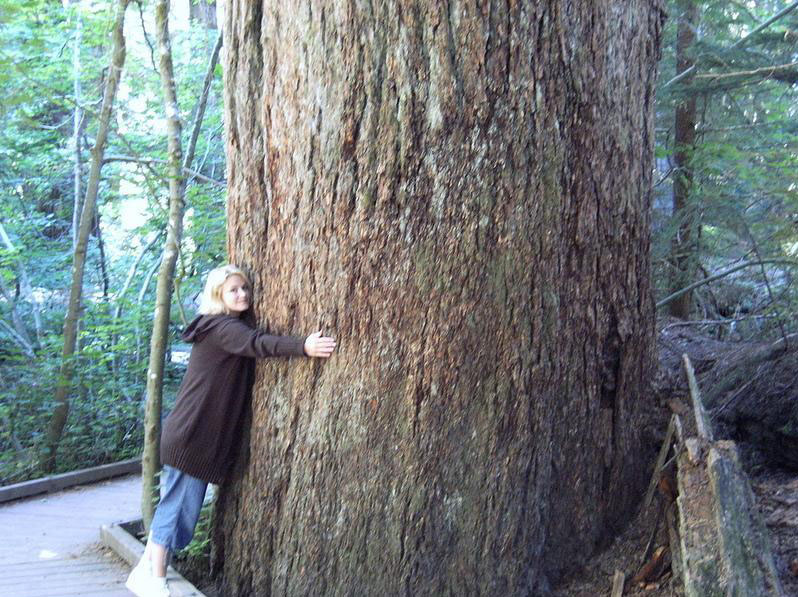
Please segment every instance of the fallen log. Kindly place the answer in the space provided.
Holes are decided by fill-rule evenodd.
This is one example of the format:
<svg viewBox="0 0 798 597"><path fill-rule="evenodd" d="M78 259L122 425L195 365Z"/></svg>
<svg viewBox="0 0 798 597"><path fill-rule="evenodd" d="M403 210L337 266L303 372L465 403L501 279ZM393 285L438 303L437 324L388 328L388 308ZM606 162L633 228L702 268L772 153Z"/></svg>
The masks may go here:
<svg viewBox="0 0 798 597"><path fill-rule="evenodd" d="M740 463L736 446L733 441L717 441L710 447L707 459L709 477L715 501L715 514L720 535L722 564L739 595L782 595L781 585L773 556L769 533L758 512L752 490Z"/></svg>
<svg viewBox="0 0 798 597"><path fill-rule="evenodd" d="M701 396L689 358L685 354L683 358L693 404L698 437L686 438L677 433L680 442L677 479L679 494L677 499L680 553L674 559L679 560L686 597L739 596L781 597L783 593L776 569L769 535L758 513L750 486L741 466L734 441L713 441L712 428L703 405Z"/></svg>
<svg viewBox="0 0 798 597"><path fill-rule="evenodd" d="M790 349L790 344L798 340L798 332L781 338L748 354L743 354L727 367L719 368L717 373L712 375L715 379L704 406L710 409L725 408L729 405L722 404L723 398L727 393L741 387L752 379L760 365L773 360Z"/></svg>
<svg viewBox="0 0 798 597"><path fill-rule="evenodd" d="M691 459L687 450L682 450L678 460L678 472L677 476L679 493L677 504L679 515L679 543L682 567L682 575L686 597L696 597L725 596L722 580L722 569L720 563L718 530L715 523L709 486L708 474L701 458L696 462Z"/></svg>
<svg viewBox="0 0 798 597"><path fill-rule="evenodd" d="M677 506L675 502L666 507L666 520L669 542L671 553L671 567L674 577L681 578L683 573L681 557L681 549L679 539L679 532L677 518Z"/></svg>
<svg viewBox="0 0 798 597"><path fill-rule="evenodd" d="M702 440L713 441L713 433L711 421L705 409L692 364L687 354L683 354L682 358L685 372L688 382L690 394L693 404L694 416L698 435Z"/></svg>

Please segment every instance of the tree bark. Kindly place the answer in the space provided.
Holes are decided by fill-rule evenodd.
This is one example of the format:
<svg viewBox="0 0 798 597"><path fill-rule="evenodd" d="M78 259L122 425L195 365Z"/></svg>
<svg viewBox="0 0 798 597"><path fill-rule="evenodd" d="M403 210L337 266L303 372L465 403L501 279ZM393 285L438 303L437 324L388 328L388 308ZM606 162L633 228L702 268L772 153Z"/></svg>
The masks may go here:
<svg viewBox="0 0 798 597"><path fill-rule="evenodd" d="M696 127L696 95L685 89L692 81L694 74L689 74L681 82L683 96L675 110L674 167L673 190L672 199L675 233L671 243L671 263L673 267L669 295L689 286L693 281L697 263L698 217L699 211L690 195L694 173L691 161L695 145ZM677 75L694 69L692 49L695 42L698 19L698 9L695 0L681 0L677 3L679 10L676 47ZM692 301L692 290L681 294L669 303L669 315L682 319L689 319Z"/></svg>
<svg viewBox="0 0 798 597"><path fill-rule="evenodd" d="M307 5L230 0L226 12L225 88L228 167L228 246L231 259L252 273L259 323L275 333L303 333L321 328L338 339L339 351L327 362L263 361L259 365L239 462L219 500L213 540L227 595L543 595L566 567L577 566L627 518L646 483L638 420L652 361L653 313L649 279L649 201L651 181L653 88L662 15L658 2L543 2L498 4L377 1Z"/></svg>
<svg viewBox="0 0 798 597"><path fill-rule="evenodd" d="M115 20L113 28L113 44L110 68L106 79L102 104L95 144L92 150L91 167L81 214L78 238L74 253L69 302L63 330L64 344L62 352L62 361L54 399L55 407L48 427L42 459L42 468L46 471L51 471L55 468L57 450L69 412L69 398L74 370L73 359L77 338L77 332L80 314L83 280L88 241L93 226L95 209L99 186L100 174L113 105L125 58L124 17L129 0L118 0Z"/></svg>

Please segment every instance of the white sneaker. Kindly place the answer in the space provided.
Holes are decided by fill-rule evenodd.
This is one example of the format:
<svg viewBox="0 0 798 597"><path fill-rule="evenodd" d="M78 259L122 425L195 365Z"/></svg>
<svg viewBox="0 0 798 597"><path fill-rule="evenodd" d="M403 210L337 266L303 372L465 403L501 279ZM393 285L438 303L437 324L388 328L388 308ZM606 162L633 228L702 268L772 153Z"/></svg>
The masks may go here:
<svg viewBox="0 0 798 597"><path fill-rule="evenodd" d="M145 561L141 561L132 570L125 584L126 588L132 592L138 597L170 597L170 592L168 588L166 579L163 577L157 577L152 574L151 568L149 562Z"/></svg>

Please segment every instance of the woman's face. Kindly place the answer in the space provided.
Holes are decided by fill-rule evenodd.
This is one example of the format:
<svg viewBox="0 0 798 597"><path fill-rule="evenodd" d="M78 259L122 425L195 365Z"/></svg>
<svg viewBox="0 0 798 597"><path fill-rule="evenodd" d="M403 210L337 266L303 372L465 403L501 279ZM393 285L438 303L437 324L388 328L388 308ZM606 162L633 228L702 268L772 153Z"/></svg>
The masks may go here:
<svg viewBox="0 0 798 597"><path fill-rule="evenodd" d="M221 294L223 304L231 314L239 314L244 311L249 307L250 291L248 284L240 275L232 275L223 283Z"/></svg>

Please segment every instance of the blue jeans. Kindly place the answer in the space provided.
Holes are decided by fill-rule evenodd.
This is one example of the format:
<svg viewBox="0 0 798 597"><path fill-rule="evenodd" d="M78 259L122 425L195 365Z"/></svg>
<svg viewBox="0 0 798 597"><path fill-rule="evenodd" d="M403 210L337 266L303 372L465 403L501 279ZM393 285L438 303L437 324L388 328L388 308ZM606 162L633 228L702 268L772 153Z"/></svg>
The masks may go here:
<svg viewBox="0 0 798 597"><path fill-rule="evenodd" d="M151 537L154 542L167 548L170 552L174 552L185 547L192 539L198 519L207 487L207 483L170 466L164 466L161 481L161 499L158 505L151 524Z"/></svg>

